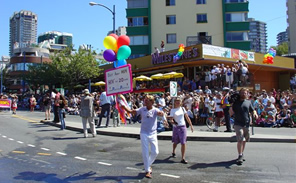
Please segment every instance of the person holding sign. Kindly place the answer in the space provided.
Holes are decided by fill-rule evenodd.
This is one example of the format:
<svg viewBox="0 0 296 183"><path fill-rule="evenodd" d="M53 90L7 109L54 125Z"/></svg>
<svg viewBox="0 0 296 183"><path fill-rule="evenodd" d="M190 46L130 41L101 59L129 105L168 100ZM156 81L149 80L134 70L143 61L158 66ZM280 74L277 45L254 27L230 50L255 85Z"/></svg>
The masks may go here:
<svg viewBox="0 0 296 183"><path fill-rule="evenodd" d="M140 108L132 110L123 105L121 107L128 112L133 114L134 115L141 115L142 119L141 120L141 129L140 134L142 150L142 156L145 170L146 174L145 177L148 178L152 178L152 170L151 166L154 161L159 153L158 147L157 130L157 116L162 116L165 114L157 108L153 107L154 102L155 100L153 96L151 95L146 95L145 99L144 100L144 106ZM149 155L149 144L151 149L151 153Z"/></svg>

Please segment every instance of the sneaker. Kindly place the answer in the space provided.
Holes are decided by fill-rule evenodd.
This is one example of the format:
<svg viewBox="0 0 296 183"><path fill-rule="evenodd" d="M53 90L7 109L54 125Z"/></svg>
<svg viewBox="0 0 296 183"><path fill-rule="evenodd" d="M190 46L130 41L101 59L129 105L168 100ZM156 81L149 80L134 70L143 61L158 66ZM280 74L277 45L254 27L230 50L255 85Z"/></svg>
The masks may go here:
<svg viewBox="0 0 296 183"><path fill-rule="evenodd" d="M176 158L176 154L174 153L172 153L172 157L175 158Z"/></svg>
<svg viewBox="0 0 296 183"><path fill-rule="evenodd" d="M217 129L213 129L213 132L218 132L218 130Z"/></svg>
<svg viewBox="0 0 296 183"><path fill-rule="evenodd" d="M243 155L239 155L239 156L236 162L237 162L238 165L242 165L243 161Z"/></svg>
<svg viewBox="0 0 296 183"><path fill-rule="evenodd" d="M188 163L184 158L183 160L182 158L181 163L185 164L189 164Z"/></svg>

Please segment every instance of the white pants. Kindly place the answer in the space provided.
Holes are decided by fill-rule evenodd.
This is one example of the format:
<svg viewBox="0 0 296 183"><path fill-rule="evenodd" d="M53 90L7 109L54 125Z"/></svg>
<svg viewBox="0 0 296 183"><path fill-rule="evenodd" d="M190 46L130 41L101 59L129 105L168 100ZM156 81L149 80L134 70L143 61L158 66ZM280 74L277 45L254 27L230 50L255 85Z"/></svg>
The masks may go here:
<svg viewBox="0 0 296 183"><path fill-rule="evenodd" d="M157 133L153 134L154 135L149 135L141 133L140 136L141 140L142 152L142 157L144 165L145 171L146 172L150 171L149 167L150 167L155 160L157 156L159 153L158 146ZM149 153L149 144L151 148L151 153Z"/></svg>
<svg viewBox="0 0 296 183"><path fill-rule="evenodd" d="M87 123L86 125L87 121L88 121L90 128L91 132L95 137L96 133L94 121L94 118L92 117L82 117L82 121L83 127L84 136L86 137L88 136L87 133L88 135L87 128Z"/></svg>

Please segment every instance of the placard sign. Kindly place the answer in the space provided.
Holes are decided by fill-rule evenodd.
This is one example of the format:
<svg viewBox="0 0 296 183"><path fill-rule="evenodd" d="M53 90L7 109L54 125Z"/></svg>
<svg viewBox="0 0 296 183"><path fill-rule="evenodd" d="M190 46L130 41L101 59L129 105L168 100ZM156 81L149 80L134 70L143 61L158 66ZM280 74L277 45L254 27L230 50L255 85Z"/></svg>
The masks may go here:
<svg viewBox="0 0 296 183"><path fill-rule="evenodd" d="M177 97L177 82L175 81L170 81L170 96L173 97Z"/></svg>
<svg viewBox="0 0 296 183"><path fill-rule="evenodd" d="M11 100L5 99L0 99L0 108L10 108L11 106Z"/></svg>
<svg viewBox="0 0 296 183"><path fill-rule="evenodd" d="M132 65L128 64L117 68L106 70L105 73L106 93L107 96L118 94L120 94L129 93L133 91L132 79L132 75L131 66Z"/></svg>

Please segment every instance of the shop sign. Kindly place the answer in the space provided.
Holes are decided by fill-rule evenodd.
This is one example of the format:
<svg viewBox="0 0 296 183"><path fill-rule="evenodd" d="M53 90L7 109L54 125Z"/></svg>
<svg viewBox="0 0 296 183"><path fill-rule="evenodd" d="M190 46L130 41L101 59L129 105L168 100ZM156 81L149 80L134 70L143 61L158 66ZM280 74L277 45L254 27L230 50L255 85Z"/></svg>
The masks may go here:
<svg viewBox="0 0 296 183"><path fill-rule="evenodd" d="M132 81L132 76L131 65L129 64L116 68L110 69L105 71L105 75L106 91L106 95L108 96L117 94L121 94L128 93L132 92L133 88Z"/></svg>
<svg viewBox="0 0 296 183"><path fill-rule="evenodd" d="M170 81L170 96L173 97L177 97L177 82L175 81Z"/></svg>
<svg viewBox="0 0 296 183"><path fill-rule="evenodd" d="M176 52L172 52L174 53L162 54L152 54L152 58L151 62L153 66L154 65L160 64L173 62L173 57L178 53ZM182 56L181 57L177 62L188 59L191 59L199 57L200 55L198 51L198 48L194 47L193 47L189 49L186 49L185 47L185 51L184 51Z"/></svg>
<svg viewBox="0 0 296 183"><path fill-rule="evenodd" d="M203 44L203 55L213 56L218 57L228 58L246 60L251 61L255 61L255 54L256 53L247 51L235 49L222 47L216 46L211 45Z"/></svg>

